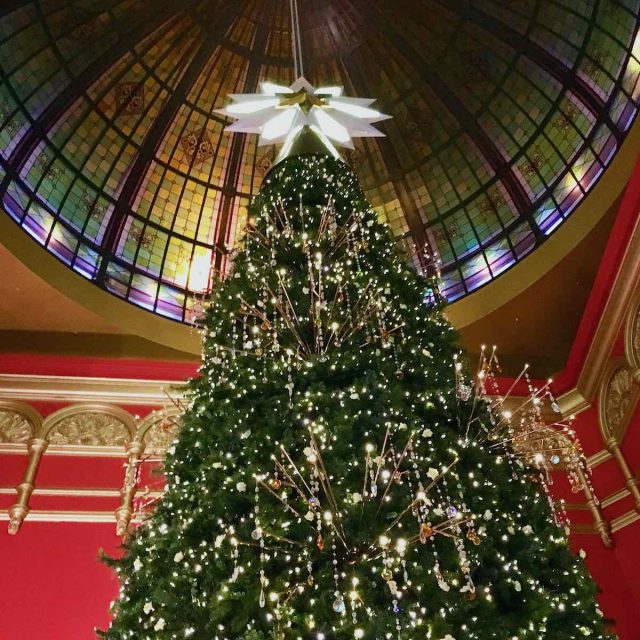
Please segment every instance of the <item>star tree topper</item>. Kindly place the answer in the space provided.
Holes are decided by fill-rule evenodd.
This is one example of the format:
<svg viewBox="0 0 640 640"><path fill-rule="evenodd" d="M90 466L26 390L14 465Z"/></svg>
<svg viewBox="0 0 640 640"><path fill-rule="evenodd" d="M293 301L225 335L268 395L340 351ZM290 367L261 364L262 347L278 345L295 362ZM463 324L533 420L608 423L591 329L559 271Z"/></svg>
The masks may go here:
<svg viewBox="0 0 640 640"><path fill-rule="evenodd" d="M371 125L391 117L371 108L375 99L344 97L343 88L339 86L315 88L302 76L289 87L266 82L261 83L259 94L230 94L233 102L217 112L237 121L226 127L225 131L259 134L259 145L284 143L280 156L285 157L296 139L306 128L313 131L333 155L339 157L336 146L353 149L352 139L358 137L384 137L384 134Z"/></svg>

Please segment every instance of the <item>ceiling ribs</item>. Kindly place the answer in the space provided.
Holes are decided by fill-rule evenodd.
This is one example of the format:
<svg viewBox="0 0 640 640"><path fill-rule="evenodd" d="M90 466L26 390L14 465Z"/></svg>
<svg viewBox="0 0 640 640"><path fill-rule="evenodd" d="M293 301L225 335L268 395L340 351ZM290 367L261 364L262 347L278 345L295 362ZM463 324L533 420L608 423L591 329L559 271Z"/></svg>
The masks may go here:
<svg viewBox="0 0 640 640"><path fill-rule="evenodd" d="M387 137L375 139L384 163L388 170L388 178L392 183L395 193L398 198L405 220L409 229L409 233L415 244L416 249L415 258L425 273L429 270L429 266L426 262L423 249L427 248L431 255L433 251L415 201L407 184L395 149ZM341 55L340 62L345 72L346 79L351 83L353 95L372 95L369 85L358 66L354 64L353 51L349 51L349 55ZM334 12L334 20L326 20L327 26L331 31L337 50L344 52L346 43L342 42L339 34L335 28L335 21L338 17ZM305 60L311 57L305 54ZM311 59L312 64L316 61Z"/></svg>
<svg viewBox="0 0 640 640"><path fill-rule="evenodd" d="M119 197L108 222L103 241L103 255L97 277L98 282L104 286L109 263L115 256L117 244L127 217L132 210L135 197L159 146L163 141L167 131L174 120L191 88L198 78L213 52L220 46L221 39L246 6L248 0L242 0L241 2L225 5L225 10L220 13L190 62L187 69L174 89L147 133L120 193Z"/></svg>
<svg viewBox="0 0 640 640"><path fill-rule="evenodd" d="M223 182L224 187L219 210L219 220L214 241L215 248L214 269L217 275L224 269L225 257L228 251L227 238L232 218L234 200L238 197L237 192L238 179L241 169L242 153L248 137L244 134L233 134L230 146L228 163ZM257 90L259 76L269 38L269 29L265 24L267 16L275 9L273 1L269 2L265 1L262 6L255 39L249 54L249 60L243 93L250 93ZM226 132L221 135L231 135ZM267 5L271 5L268 12Z"/></svg>
<svg viewBox="0 0 640 640"><path fill-rule="evenodd" d="M458 13L484 30L506 43L516 52L526 57L578 97L592 113L598 117L608 113L607 104L577 73L576 69L567 66L530 38L526 38L506 24L500 22L490 15L482 11L466 0L432 0L450 9L455 9ZM616 131L617 127L607 119L612 131Z"/></svg>
<svg viewBox="0 0 640 640"><path fill-rule="evenodd" d="M450 89L440 75L425 63L418 68L417 72L422 80L428 85L441 102L460 124L463 130L482 154L497 177L506 188L519 214L523 217L527 217L532 204L524 188L512 171L510 165L503 157L488 134L478 125L474 116ZM390 22L384 30L393 45L409 60L421 58L419 52L396 32ZM534 230L538 228L531 220Z"/></svg>
<svg viewBox="0 0 640 640"><path fill-rule="evenodd" d="M135 21L118 40L116 44L87 67L77 76L73 78L67 87L45 108L37 119L33 121L25 135L16 146L9 159L9 164L19 174L20 170L38 144L47 137L48 132L59 119L63 117L68 108L82 95L123 56L134 48L136 44L147 37L163 24L181 13L176 11L169 6L162 11L154 12L153 16Z"/></svg>
<svg viewBox="0 0 640 640"><path fill-rule="evenodd" d="M407 60L422 61L421 65L414 67L421 80L431 87L433 92L461 125L463 129L483 155L498 178L502 180L520 214L525 216L531 207L531 202L523 187L511 171L510 165L506 162L490 137L478 126L474 116L449 88L442 78L429 64L418 50L398 33L394 26L394 18L390 15L383 15L378 13L379 24L384 25L382 32L388 37L390 41ZM368 20L372 20L370 15L365 14Z"/></svg>
<svg viewBox="0 0 640 640"><path fill-rule="evenodd" d="M374 19L371 11L361 12L362 17L370 22L370 28L379 27L380 32L385 34L407 61L421 61L422 64L414 65L415 72L428 86L460 124L462 128L485 158L495 175L501 182L509 194L520 217L527 220L537 238L543 237L531 213L532 203L522 185L491 139L477 123L473 115L449 88L440 76L422 56L418 50L397 32L394 26L395 22L393 15L378 11Z"/></svg>
<svg viewBox="0 0 640 640"><path fill-rule="evenodd" d="M409 236L413 239L416 249L415 258L426 274L432 266L428 263L423 251L426 247L430 255L434 253L417 205L407 184L405 175L394 147L387 137L375 139L385 166L388 170L388 178L400 203L401 211L409 229ZM356 95L374 95L375 91L370 88L359 68L353 64L353 54L359 45L354 46L341 39L335 20L340 18L334 10L332 20L327 19L323 22L331 32L340 61L345 73L345 84L349 81L351 85L350 92ZM370 24L362 30L375 37L377 29ZM325 10L329 11L330 7L326 5ZM315 59L311 63L319 63ZM355 9L354 3L349 3ZM304 59L310 59L307 54Z"/></svg>
<svg viewBox="0 0 640 640"><path fill-rule="evenodd" d="M0 8L0 18L11 13L16 10L33 3L32 0L3 0L2 5Z"/></svg>
<svg viewBox="0 0 640 640"><path fill-rule="evenodd" d="M390 180L400 203L410 234L416 245L416 258L423 269L427 266L424 262L422 250L427 246L431 254L433 250L430 245L425 226L421 218L415 201L409 189L396 152L390 140L385 137L376 139L384 164L388 171L387 179ZM370 89L364 76L359 69L353 63L353 57L342 58L342 64L351 83L355 95L371 95Z"/></svg>

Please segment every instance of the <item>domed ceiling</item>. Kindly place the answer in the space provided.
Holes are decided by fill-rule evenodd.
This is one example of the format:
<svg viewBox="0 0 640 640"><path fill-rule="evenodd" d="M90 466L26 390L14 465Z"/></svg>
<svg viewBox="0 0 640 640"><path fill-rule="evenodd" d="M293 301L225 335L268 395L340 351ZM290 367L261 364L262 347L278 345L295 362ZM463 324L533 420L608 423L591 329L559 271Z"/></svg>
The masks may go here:
<svg viewBox="0 0 640 640"><path fill-rule="evenodd" d="M274 148L257 147L253 137L222 132L227 122L214 111L227 103L227 94L254 92L262 79L289 85L293 80L287 0L37 0L6 0L0 10L0 194L5 212L38 242L81 275L119 297L172 319L190 322L198 315L203 295L229 267L228 252L242 236L248 202L275 158ZM639 0L300 0L305 75L314 85L343 84L349 95L377 97L377 107L394 118L379 125L388 137L360 142L346 158L359 175L371 203L390 226L400 247L420 263L425 250L439 257L447 299L455 300L491 281L542 243L574 210L614 156L636 114L639 97L640 47L637 42Z"/></svg>

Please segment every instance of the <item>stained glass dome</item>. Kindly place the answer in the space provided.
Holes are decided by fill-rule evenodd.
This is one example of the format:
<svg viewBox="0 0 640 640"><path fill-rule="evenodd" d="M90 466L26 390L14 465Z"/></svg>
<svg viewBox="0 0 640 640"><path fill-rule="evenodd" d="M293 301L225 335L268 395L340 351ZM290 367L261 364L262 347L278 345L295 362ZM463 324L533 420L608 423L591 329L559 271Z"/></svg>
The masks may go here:
<svg viewBox="0 0 640 640"><path fill-rule="evenodd" d="M293 80L287 0L8 0L0 10L0 195L4 212L52 254L98 286L133 303L174 320L193 322L205 293L229 270L229 253L242 236L248 203L276 155L246 135L222 133L227 121L214 111L226 104L227 94L254 92L262 79L289 85ZM342 84L350 95L375 96L380 109L394 118L380 125L387 138L363 141L345 158L358 173L372 205L389 224L398 245L420 265L425 249L439 258L447 299L455 300L491 281L539 246L571 214L610 163L635 118L639 97L640 46L638 42L639 0L305 0L300 4L306 77L315 85Z"/></svg>

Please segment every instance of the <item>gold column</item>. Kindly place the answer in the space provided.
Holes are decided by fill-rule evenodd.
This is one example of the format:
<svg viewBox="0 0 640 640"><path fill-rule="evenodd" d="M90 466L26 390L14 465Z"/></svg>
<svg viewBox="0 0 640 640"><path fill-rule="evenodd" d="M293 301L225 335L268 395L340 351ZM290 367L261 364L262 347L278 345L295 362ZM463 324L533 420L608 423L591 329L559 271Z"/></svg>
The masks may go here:
<svg viewBox="0 0 640 640"><path fill-rule="evenodd" d="M638 484L629 467L618 443L616 439L611 436L606 442L607 449L615 458L622 472L625 479L625 485L633 498L635 510L640 512L640 491Z"/></svg>
<svg viewBox="0 0 640 640"><path fill-rule="evenodd" d="M591 513L594 520L594 525L596 530L600 536L603 543L606 548L611 548L613 545L610 526L604 516L601 508L589 484L581 466L577 464L576 471L586 498L586 503Z"/></svg>
<svg viewBox="0 0 640 640"><path fill-rule="evenodd" d="M29 455L29 459L22 483L18 485L16 489L17 495L17 502L8 510L9 518L8 533L14 536L18 532L22 523L29 512L29 503L30 497L35 487L35 480L37 472L41 459L49 444L47 440L40 438L31 438L27 444Z"/></svg>
<svg viewBox="0 0 640 640"><path fill-rule="evenodd" d="M137 487L137 470L143 448L143 443L136 441L132 441L127 444L126 449L128 456L123 487L121 490L121 504L115 512L116 524L116 532L118 536L125 536L130 522L133 515L133 502Z"/></svg>

